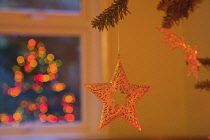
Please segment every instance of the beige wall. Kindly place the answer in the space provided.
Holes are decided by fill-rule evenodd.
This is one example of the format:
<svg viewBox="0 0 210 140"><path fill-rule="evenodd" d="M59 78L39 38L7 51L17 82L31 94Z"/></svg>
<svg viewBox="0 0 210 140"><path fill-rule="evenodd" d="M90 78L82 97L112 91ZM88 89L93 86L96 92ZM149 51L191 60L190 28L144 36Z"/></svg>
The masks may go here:
<svg viewBox="0 0 210 140"><path fill-rule="evenodd" d="M163 13L156 10L159 0L130 0L129 5L130 15L126 16L124 20L120 22L120 34L119 38L120 44L120 51L123 65L130 83L136 84L149 85L153 87L151 91L142 98L137 104L137 108L142 129L142 131L138 130L121 118L115 120L107 126L101 131L108 131L111 138L119 137L127 138L148 137L181 137L185 136L189 137L198 136L203 136L207 137L210 133L210 92L201 92L198 90L194 90L193 85L195 84L196 80L194 76L187 77L187 66L183 56L184 52L180 49L175 49L169 54L167 53L168 45L160 42L165 36L154 28L161 25ZM200 7L190 18L184 26L184 35L192 45L198 44L199 56L210 56L208 49L210 40L210 31L208 28L210 21L209 11L210 7L210 1L204 0L203 4ZM104 52L105 54L107 51L107 65L105 64L107 71L104 79L106 83L110 81L117 62L117 42L118 38L117 33L118 32L117 28L110 28L108 32L108 46ZM199 80L209 75L205 73L207 69L201 68L202 71L199 75ZM179 34L181 29L179 26L173 29Z"/></svg>

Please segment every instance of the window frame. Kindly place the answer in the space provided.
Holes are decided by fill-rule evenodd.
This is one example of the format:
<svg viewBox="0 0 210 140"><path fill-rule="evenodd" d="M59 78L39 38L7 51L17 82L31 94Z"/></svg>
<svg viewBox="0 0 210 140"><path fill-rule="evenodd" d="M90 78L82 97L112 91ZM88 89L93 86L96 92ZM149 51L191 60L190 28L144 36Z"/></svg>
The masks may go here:
<svg viewBox="0 0 210 140"><path fill-rule="evenodd" d="M40 35L67 35L79 36L81 40L80 46L81 54L81 96L82 110L81 123L74 122L69 125L52 125L40 126L39 123L35 123L32 125L26 125L19 127L14 128L12 127L0 127L0 138L35 138L33 137L42 138L62 138L75 139L94 138L98 137L102 138L106 135L106 131L101 132L97 131L98 124L100 119L101 106L101 102L83 86L87 83L93 83L100 82L104 79L103 74L107 72L102 68L106 66L102 63L106 58L105 48L106 44L106 33L99 33L98 30L92 28L90 24L91 19L100 12L104 4L98 0L81 0L81 10L82 10L80 15L70 14L63 14L61 13L57 14L49 13L44 14L43 12L38 11L28 12L12 11L12 12L0 10L0 18L5 20L0 20L0 33L9 34L17 34Z"/></svg>

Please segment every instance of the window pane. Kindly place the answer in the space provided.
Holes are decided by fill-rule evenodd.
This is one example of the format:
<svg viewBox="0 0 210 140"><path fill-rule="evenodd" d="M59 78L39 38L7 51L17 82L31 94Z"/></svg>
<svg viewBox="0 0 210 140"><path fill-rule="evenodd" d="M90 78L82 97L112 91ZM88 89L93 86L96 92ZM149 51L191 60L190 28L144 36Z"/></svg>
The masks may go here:
<svg viewBox="0 0 210 140"><path fill-rule="evenodd" d="M22 8L30 9L43 10L65 10L79 12L80 10L80 0L0 0L0 8L13 8L17 9Z"/></svg>
<svg viewBox="0 0 210 140"><path fill-rule="evenodd" d="M34 36L12 35L0 35L0 102L0 121L1 125L19 125L20 123L36 121L51 123L79 121L80 119L80 49L79 47L81 38L72 36Z"/></svg>

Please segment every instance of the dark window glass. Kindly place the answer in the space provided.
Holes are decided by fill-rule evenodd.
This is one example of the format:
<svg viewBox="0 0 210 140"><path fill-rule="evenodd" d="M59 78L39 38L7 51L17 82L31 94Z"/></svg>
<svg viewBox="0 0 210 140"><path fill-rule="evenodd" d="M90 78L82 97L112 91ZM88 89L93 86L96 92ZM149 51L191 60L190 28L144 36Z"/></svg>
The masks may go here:
<svg viewBox="0 0 210 140"><path fill-rule="evenodd" d="M23 9L21 8L27 9L44 10L64 10L78 12L80 11L80 7L81 3L80 0L0 0L0 8L4 8L19 9Z"/></svg>
<svg viewBox="0 0 210 140"><path fill-rule="evenodd" d="M2 126L6 125L11 125L16 126L20 124L36 121L47 123L71 122L80 120L80 46L80 38L75 36L35 36L13 35L0 35L0 108L0 122Z"/></svg>

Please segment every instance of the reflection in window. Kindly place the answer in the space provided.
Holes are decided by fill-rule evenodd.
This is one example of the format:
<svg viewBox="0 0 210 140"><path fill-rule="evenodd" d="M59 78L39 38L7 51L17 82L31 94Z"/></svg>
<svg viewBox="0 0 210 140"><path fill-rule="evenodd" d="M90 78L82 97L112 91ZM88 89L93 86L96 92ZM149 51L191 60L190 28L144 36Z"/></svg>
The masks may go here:
<svg viewBox="0 0 210 140"><path fill-rule="evenodd" d="M9 8L16 9L21 8L28 9L45 10L65 10L79 12L80 10L80 0L0 0L0 8Z"/></svg>
<svg viewBox="0 0 210 140"><path fill-rule="evenodd" d="M37 121L48 123L68 122L79 121L80 119L80 53L79 49L80 41L79 37L61 36L34 36L12 35L0 35L0 102L0 122L2 126L12 125L13 126L18 126L19 124Z"/></svg>

